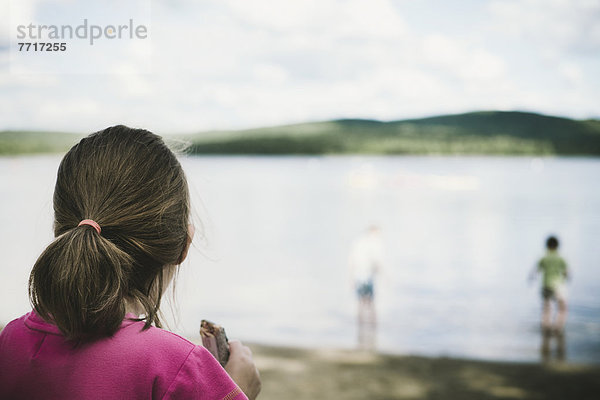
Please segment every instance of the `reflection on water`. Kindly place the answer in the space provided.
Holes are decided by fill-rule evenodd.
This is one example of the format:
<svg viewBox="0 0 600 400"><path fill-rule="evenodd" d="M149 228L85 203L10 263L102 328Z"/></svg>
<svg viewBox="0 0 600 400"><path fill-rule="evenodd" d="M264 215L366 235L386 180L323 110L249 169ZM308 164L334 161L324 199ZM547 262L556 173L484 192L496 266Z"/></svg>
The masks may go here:
<svg viewBox="0 0 600 400"><path fill-rule="evenodd" d="M195 336L202 317L221 323L232 337L268 343L310 346L354 347L356 342L356 294L350 283L347 258L354 238L373 222L381 228L387 274L377 280L378 348L389 352L514 360L539 360L541 300L537 286L527 286L527 274L544 251L543 239L551 232L561 237L563 254L573 269L564 347L571 361L600 362L600 255L596 246L600 241L600 160L575 158L383 157L191 157L182 161L191 185L196 211L203 223L206 243L199 241L180 271L177 287L179 323L175 330ZM0 286L0 323L29 310L26 288L28 271L51 236L51 194L60 157L0 158L0 253L4 256Z"/></svg>
<svg viewBox="0 0 600 400"><path fill-rule="evenodd" d="M566 347L565 332L561 330L559 331L554 331L551 329L542 329L542 341L540 353L542 362L549 362L554 360L562 362L566 360Z"/></svg>

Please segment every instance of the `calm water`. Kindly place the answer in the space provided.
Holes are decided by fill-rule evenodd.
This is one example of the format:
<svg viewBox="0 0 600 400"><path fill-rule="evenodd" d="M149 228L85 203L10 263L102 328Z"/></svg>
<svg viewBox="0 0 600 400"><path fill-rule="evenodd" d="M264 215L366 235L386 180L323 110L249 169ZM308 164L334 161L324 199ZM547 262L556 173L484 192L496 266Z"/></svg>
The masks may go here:
<svg viewBox="0 0 600 400"><path fill-rule="evenodd" d="M210 318L226 326L230 337L266 343L328 347L352 347L355 342L355 301L347 271L347 259L352 241L372 222L381 226L386 250L386 273L376 286L380 325L379 348L385 352L531 361L539 359L539 283L530 286L525 278L543 252L543 242L548 233L556 233L562 241L562 252L572 269L573 279L569 286L570 312L567 325L567 360L578 362L600 362L600 159L566 158L390 157L191 157L183 160L193 194L197 223L202 222L204 236L181 269L177 285L177 316L173 330L195 336L201 318ZM51 198L59 156L0 158L0 253L3 259L0 275L0 321L5 322L29 310L25 286L32 263L51 238Z"/></svg>

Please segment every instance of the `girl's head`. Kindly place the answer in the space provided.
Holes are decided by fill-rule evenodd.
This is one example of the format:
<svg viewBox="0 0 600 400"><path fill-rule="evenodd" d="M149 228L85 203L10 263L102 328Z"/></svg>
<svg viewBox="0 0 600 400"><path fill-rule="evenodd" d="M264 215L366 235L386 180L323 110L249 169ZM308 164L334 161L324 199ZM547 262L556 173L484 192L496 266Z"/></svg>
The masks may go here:
<svg viewBox="0 0 600 400"><path fill-rule="evenodd" d="M80 341L113 334L124 319L126 303L138 304L144 309L146 325L161 325L158 313L162 295L175 266L184 260L191 239L188 227L190 208L187 182L181 165L159 136L145 130L116 126L93 134L83 139L66 154L59 167L54 194L54 229L55 239L38 258L31 273L29 284L30 299L36 312L48 320L52 320L69 339ZM85 219L91 219L101 227L101 234L92 226L78 224Z"/></svg>

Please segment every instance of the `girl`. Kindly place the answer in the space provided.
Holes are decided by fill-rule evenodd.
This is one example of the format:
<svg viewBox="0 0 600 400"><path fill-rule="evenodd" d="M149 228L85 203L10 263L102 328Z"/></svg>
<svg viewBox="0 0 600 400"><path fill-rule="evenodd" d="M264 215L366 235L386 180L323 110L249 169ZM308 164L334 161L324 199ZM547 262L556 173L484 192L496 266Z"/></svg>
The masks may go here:
<svg viewBox="0 0 600 400"><path fill-rule="evenodd" d="M83 139L66 154L59 167L54 195L54 240L38 258L30 274L29 295L34 310L8 324L0 335L0 399L224 399L229 400L254 399L260 390L260 380L249 349L238 342L230 342L230 359L224 370L207 350L161 328L159 313L161 298L177 267L186 257L193 235L193 228L188 223L190 212L189 196L186 178L179 162L160 137L144 130L115 126L93 134Z"/></svg>

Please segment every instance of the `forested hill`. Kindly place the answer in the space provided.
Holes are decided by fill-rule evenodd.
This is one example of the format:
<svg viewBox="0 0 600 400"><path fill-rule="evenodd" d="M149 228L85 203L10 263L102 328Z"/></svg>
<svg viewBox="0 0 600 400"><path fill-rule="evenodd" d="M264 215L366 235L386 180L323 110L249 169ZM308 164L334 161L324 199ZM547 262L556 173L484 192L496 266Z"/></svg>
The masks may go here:
<svg viewBox="0 0 600 400"><path fill-rule="evenodd" d="M373 154L529 154L600 155L600 120L574 120L531 113L490 111L386 122L372 120L348 119L298 124L256 129L200 133L189 137L193 144L191 150L195 153L245 154L342 154L346 153Z"/></svg>
<svg viewBox="0 0 600 400"><path fill-rule="evenodd" d="M386 122L360 119L346 119L232 131L216 131L185 135L163 135L167 138L183 138L191 143L190 152L194 154L487 154L510 155L583 155L600 156L600 120L578 120L521 112L488 111ZM14 154L64 152L81 138L83 134L47 132L0 131L0 154Z"/></svg>

